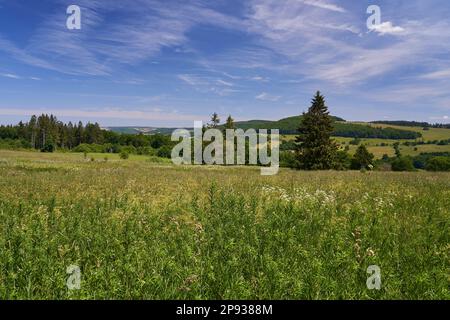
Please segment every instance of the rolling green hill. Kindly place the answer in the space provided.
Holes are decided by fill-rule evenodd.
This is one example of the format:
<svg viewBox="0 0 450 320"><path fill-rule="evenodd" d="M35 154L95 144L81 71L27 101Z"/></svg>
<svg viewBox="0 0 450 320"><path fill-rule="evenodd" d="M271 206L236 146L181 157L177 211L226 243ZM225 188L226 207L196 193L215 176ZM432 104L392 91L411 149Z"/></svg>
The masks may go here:
<svg viewBox="0 0 450 320"><path fill-rule="evenodd" d="M333 136L338 137L352 138L371 139L411 140L420 139L429 140L431 133L442 132L439 136L441 138L446 137L448 129L438 128L431 128L425 132L422 127L407 127L392 125L356 122L347 122L343 119L338 117L333 117L335 129ZM296 134L302 118L302 116L294 116L281 119L277 121L265 120L259 120L241 121L235 123L236 127L242 129L247 130L252 128L257 130L262 129L279 129L281 134L287 135ZM139 127L138 127L110 127L105 129L117 132L131 134L139 134L141 133L149 135L154 134L171 134L176 128ZM185 128L191 131L192 128Z"/></svg>
<svg viewBox="0 0 450 320"><path fill-rule="evenodd" d="M341 118L333 117L334 121L335 130L333 135L339 137L364 138L395 139L415 139L423 137L420 132L411 130L388 127L384 127L365 124L347 122ZM254 120L236 123L236 128L247 129L253 128L256 129L279 129L281 134L296 134L299 126L301 122L302 116L293 116L276 121L258 120Z"/></svg>

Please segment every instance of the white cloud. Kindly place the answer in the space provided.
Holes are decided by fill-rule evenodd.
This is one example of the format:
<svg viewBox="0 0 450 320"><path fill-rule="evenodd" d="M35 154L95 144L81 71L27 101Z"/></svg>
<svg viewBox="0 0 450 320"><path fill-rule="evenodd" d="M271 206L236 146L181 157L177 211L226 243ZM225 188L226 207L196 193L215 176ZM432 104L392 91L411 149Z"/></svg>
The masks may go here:
<svg viewBox="0 0 450 320"><path fill-rule="evenodd" d="M178 78L183 81L189 85L193 86L197 86L205 83L197 77L193 75L185 74L181 74L177 76L179 77Z"/></svg>
<svg viewBox="0 0 450 320"><path fill-rule="evenodd" d="M254 98L258 99L256 100L266 101L275 102L280 100L281 96L279 96L271 95L265 92L264 92Z"/></svg>
<svg viewBox="0 0 450 320"><path fill-rule="evenodd" d="M450 121L450 117L446 115L444 116L438 116L440 117L433 116L428 118L431 120L443 122L447 122L446 123Z"/></svg>
<svg viewBox="0 0 450 320"><path fill-rule="evenodd" d="M219 80L216 80L218 84L230 87L233 87L234 85L233 83L225 81L221 79L217 79Z"/></svg>
<svg viewBox="0 0 450 320"><path fill-rule="evenodd" d="M434 80L439 79L450 79L450 69L444 69L446 70L442 70L426 74L421 77L425 79L430 79Z"/></svg>
<svg viewBox="0 0 450 320"><path fill-rule="evenodd" d="M405 32L405 29L399 26L394 26L392 22L388 21L387 21L377 25L373 25L370 30L374 31L381 35L392 34L401 34Z"/></svg>
<svg viewBox="0 0 450 320"><path fill-rule="evenodd" d="M329 10L343 13L347 11L343 8L332 3L323 1L321 0L303 0L303 3L323 9Z"/></svg>
<svg viewBox="0 0 450 320"><path fill-rule="evenodd" d="M1 76L12 79L21 79L21 77L17 75L9 73L4 73L0 74Z"/></svg>
<svg viewBox="0 0 450 320"><path fill-rule="evenodd" d="M255 77L251 77L250 80L260 82L269 82L269 78L264 77L260 76L253 76Z"/></svg>

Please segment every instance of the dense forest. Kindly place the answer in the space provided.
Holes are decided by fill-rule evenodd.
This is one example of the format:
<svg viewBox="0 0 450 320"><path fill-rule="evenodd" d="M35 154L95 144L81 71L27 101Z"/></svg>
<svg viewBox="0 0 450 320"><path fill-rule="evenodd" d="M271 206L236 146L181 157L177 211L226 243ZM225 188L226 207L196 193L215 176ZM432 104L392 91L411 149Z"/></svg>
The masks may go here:
<svg viewBox="0 0 450 320"><path fill-rule="evenodd" d="M55 116L44 114L38 117L32 116L29 122L25 123L21 122L17 125L0 126L0 144L18 148L32 148L43 151L51 152L57 149L75 150L81 152L113 152L118 153L126 145L132 154L138 151L145 152L144 148L150 148L158 149L162 147L171 145L170 136L158 135L150 135L123 134L101 129L98 123L88 123L85 125L81 122L74 124L70 122L66 124L58 120Z"/></svg>

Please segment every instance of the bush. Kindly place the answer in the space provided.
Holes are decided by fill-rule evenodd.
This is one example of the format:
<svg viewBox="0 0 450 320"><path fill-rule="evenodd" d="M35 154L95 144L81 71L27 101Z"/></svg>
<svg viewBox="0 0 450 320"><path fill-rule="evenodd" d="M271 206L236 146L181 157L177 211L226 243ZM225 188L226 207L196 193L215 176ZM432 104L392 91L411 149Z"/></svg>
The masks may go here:
<svg viewBox="0 0 450 320"><path fill-rule="evenodd" d="M90 145L86 144L81 144L76 147L72 149L72 151L78 153L82 153L86 154L92 152Z"/></svg>
<svg viewBox="0 0 450 320"><path fill-rule="evenodd" d="M31 149L32 147L30 143L30 142L27 141L22 139L16 140L18 139L12 139L6 138L8 139L0 139L0 149L18 150L23 149Z"/></svg>
<svg viewBox="0 0 450 320"><path fill-rule="evenodd" d="M296 168L297 166L297 161L295 153L290 151L281 151L279 161L280 159L280 167L292 168Z"/></svg>
<svg viewBox="0 0 450 320"><path fill-rule="evenodd" d="M120 148L120 153L124 152L128 154L137 154L137 149L133 146L129 145L131 146L124 146Z"/></svg>
<svg viewBox="0 0 450 320"><path fill-rule="evenodd" d="M427 167L425 167L427 171L450 171L450 157L434 157L427 161L426 166Z"/></svg>
<svg viewBox="0 0 450 320"><path fill-rule="evenodd" d="M138 147L137 150L137 154L140 155L147 155L151 156L155 155L155 150L153 148L149 147Z"/></svg>
<svg viewBox="0 0 450 320"><path fill-rule="evenodd" d="M395 171L415 171L414 165L413 164L413 160L409 157L397 157L392 163L392 170Z"/></svg>
<svg viewBox="0 0 450 320"><path fill-rule="evenodd" d="M162 146L157 152L157 156L163 158L171 158L172 148L170 146L164 145L166 146Z"/></svg>
<svg viewBox="0 0 450 320"><path fill-rule="evenodd" d="M48 153L53 153L55 150L55 145L52 141L48 141L41 149L41 152Z"/></svg>
<svg viewBox="0 0 450 320"><path fill-rule="evenodd" d="M124 160L129 159L129 153L125 151L121 151L119 155L120 157L120 159Z"/></svg>
<svg viewBox="0 0 450 320"><path fill-rule="evenodd" d="M345 151L338 151L336 155L334 170L346 170L350 169L352 161L352 159L350 155Z"/></svg>

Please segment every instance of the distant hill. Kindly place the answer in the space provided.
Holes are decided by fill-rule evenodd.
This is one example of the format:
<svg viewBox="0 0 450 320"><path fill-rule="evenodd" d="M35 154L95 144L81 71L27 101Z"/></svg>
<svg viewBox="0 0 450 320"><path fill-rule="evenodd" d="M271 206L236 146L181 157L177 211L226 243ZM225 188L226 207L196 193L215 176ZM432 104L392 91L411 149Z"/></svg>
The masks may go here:
<svg viewBox="0 0 450 320"><path fill-rule="evenodd" d="M170 134L178 128L168 128L146 127L104 127L106 128L102 128L102 129L118 133L127 134L142 134L146 135L161 134Z"/></svg>
<svg viewBox="0 0 450 320"><path fill-rule="evenodd" d="M420 132L387 127L383 128L368 124L346 122L344 119L337 117L332 117L335 122L334 124L335 130L333 136L340 137L363 138L396 139L417 139L423 137ZM279 129L281 134L289 135L290 134L298 134L297 130L301 122L302 116L294 116L281 119L277 121L263 120L240 121L235 123L236 127L244 130L251 129ZM148 135L157 134L171 134L176 128L137 127L109 127L104 129L120 133L131 134L144 134ZM185 129L193 130L191 127Z"/></svg>
<svg viewBox="0 0 450 320"><path fill-rule="evenodd" d="M236 127L242 129L251 129L249 128L258 129L279 129L281 134L296 134L301 120L303 116L291 116L293 117L284 118L280 120L276 121L262 120L254 120L238 122L235 123ZM335 122L345 122L345 120L341 118L337 117L332 117Z"/></svg>
<svg viewBox="0 0 450 320"><path fill-rule="evenodd" d="M421 133L414 131L391 128L380 128L364 124L347 122L343 119L338 117L332 117L335 122L334 124L335 130L333 136L341 137L364 138L395 139L416 139L422 137ZM279 129L281 134L297 134L297 130L301 122L302 116L293 116L276 121L258 120L253 120L241 122L236 122L236 127L247 130L251 128L258 129Z"/></svg>
<svg viewBox="0 0 450 320"><path fill-rule="evenodd" d="M370 123L377 124L382 124L400 126L412 127L433 128L443 128L450 129L450 124L431 124L427 122L423 122L409 121L397 120L399 121L374 121Z"/></svg>

